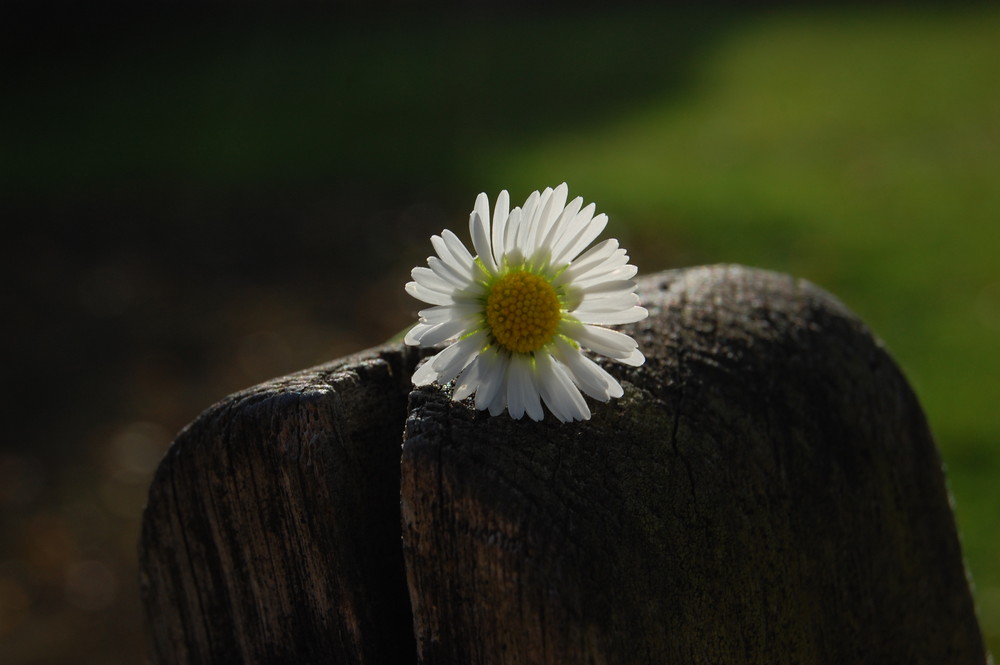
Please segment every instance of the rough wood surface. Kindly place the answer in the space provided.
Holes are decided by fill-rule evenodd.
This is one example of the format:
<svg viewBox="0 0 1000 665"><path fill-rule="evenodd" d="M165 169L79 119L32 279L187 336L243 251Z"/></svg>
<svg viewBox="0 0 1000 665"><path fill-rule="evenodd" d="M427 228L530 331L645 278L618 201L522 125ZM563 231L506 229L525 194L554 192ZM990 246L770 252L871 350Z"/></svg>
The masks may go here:
<svg viewBox="0 0 1000 665"><path fill-rule="evenodd" d="M807 283L766 272L730 266L667 273L646 279L640 291L652 317L629 327L649 359L643 368L606 367L624 380L626 397L595 409L591 422L574 425L489 418L429 387L413 395L403 451L402 492L405 553L421 663L438 665L640 663L985 663L985 656L968 588L939 458L921 409L899 370L861 322L831 297Z"/></svg>
<svg viewBox="0 0 1000 665"><path fill-rule="evenodd" d="M415 350L394 344L263 384L231 396L208 410L178 436L156 473L145 509L140 547L140 581L156 663L316 663L373 664L414 662L411 617L404 576L399 527L399 446L411 376L419 355Z"/></svg>
<svg viewBox="0 0 1000 665"><path fill-rule="evenodd" d="M422 354L396 344L260 385L216 404L179 435L155 476L146 511L140 548L141 584L157 663L336 663L457 665L539 663L985 663L940 462L921 410L901 373L862 323L824 292L806 283L763 271L721 266L663 273L643 280L640 291L652 317L630 328L649 359L640 369L606 365L626 387L624 399L595 407L592 421L574 425L491 418L431 387L410 393L409 378Z"/></svg>

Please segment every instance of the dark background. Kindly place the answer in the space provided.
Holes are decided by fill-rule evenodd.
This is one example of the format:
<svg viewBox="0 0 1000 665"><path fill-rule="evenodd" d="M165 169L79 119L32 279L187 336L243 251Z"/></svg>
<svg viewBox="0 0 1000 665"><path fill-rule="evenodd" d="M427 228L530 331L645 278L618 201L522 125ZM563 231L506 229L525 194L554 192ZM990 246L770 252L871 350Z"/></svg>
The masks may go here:
<svg viewBox="0 0 1000 665"><path fill-rule="evenodd" d="M1000 328L1000 275L995 267L1000 96L988 34L1000 26L1000 14L993 7L916 8L715 4L687 7L483 3L444 4L431 13L397 5L203 7L139 13L131 5L21 4L3 10L3 104L0 115L0 218L8 238L0 243L4 414L0 442L0 661L7 663L122 663L142 661L146 648L136 582L135 546L146 490L154 467L175 433L212 402L242 387L380 343L412 323L419 305L402 292L410 270L430 253L429 235L449 226L463 238L476 193L510 188L513 200L562 181L612 217L607 233L620 238L644 273L691 264L737 261L806 275L841 296L885 338L924 401L948 466L983 621L994 650L1000 637L999 421L989 406L999 396L995 335Z"/></svg>

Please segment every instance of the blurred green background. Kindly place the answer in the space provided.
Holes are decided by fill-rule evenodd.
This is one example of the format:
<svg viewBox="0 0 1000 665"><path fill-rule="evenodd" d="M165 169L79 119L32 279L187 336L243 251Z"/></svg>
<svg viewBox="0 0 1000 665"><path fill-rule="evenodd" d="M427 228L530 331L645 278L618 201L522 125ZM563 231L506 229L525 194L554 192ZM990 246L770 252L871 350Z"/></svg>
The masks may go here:
<svg viewBox="0 0 1000 665"><path fill-rule="evenodd" d="M293 10L164 17L52 22L42 15L5 27L20 38L8 41L0 121L0 215L12 236L0 244L5 346L3 438L0 442L0 663L134 663L146 649L137 594L135 544L145 492L156 463L175 432L215 400L245 386L379 343L412 322L418 305L402 292L409 270L431 251L427 236L447 226L463 231L476 193L509 189L521 201L533 189L568 181L571 193L596 202L643 272L705 263L737 262L794 273L833 292L872 326L912 381L943 453L984 633L993 653L1000 652L1000 170L1000 6L732 8L528 9L477 3L438 13Z"/></svg>

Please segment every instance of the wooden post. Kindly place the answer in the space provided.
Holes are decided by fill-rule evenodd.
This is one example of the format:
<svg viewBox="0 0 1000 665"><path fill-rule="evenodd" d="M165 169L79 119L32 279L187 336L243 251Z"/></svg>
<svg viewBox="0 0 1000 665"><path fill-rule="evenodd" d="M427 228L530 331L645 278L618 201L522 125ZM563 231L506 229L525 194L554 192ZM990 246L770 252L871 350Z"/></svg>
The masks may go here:
<svg viewBox="0 0 1000 665"><path fill-rule="evenodd" d="M157 470L145 509L140 547L140 586L151 632L153 662L165 664L204 663L413 663L414 643L399 531L399 449L410 378L419 356L412 348L385 347L257 386L217 403L180 433Z"/></svg>
<svg viewBox="0 0 1000 665"><path fill-rule="evenodd" d="M175 440L151 487L140 548L143 593L157 663L275 662L466 665L536 663L986 663L938 455L918 403L896 365L860 321L829 295L807 283L772 273L729 265L664 273L643 279L640 293L652 317L627 329L649 358L643 368L604 365L624 383L625 398L595 407L592 421L573 424L490 418L433 386L410 393L409 377L421 357L416 350L392 345L258 386L210 408Z"/></svg>

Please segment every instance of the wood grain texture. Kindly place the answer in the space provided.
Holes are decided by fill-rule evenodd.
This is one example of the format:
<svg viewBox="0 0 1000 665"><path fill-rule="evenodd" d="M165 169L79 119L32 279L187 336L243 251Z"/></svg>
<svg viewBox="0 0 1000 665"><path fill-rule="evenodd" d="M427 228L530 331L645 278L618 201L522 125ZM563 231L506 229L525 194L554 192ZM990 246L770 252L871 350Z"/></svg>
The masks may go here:
<svg viewBox="0 0 1000 665"><path fill-rule="evenodd" d="M918 403L898 368L861 322L833 298L807 283L765 271L718 266L663 273L643 279L639 289L652 317L627 329L649 358L642 368L605 364L624 384L625 398L595 407L592 421L574 424L490 418L435 387L412 391L409 378L425 352L391 344L233 394L208 410L178 436L156 474L145 510L140 546L141 585L155 663L325 663L457 665L711 663L985 663L938 454Z"/></svg>
<svg viewBox="0 0 1000 665"><path fill-rule="evenodd" d="M729 266L653 275L640 285L650 319L624 328L637 338L649 361L639 369L605 365L624 381L625 398L596 408L591 421L574 425L492 418L449 400L445 390L427 387L412 395L403 453L402 496L405 552L420 662L435 665L559 663L985 663L938 454L919 405L898 368L861 322L833 298L807 283L767 272Z"/></svg>
<svg viewBox="0 0 1000 665"><path fill-rule="evenodd" d="M283 378L231 396L208 410L178 436L156 473L145 511L140 547L141 588L153 642L152 655L155 663L313 663L376 664L413 662L412 622L403 571L398 508L400 441L410 377L420 353L405 347L391 345Z"/></svg>

